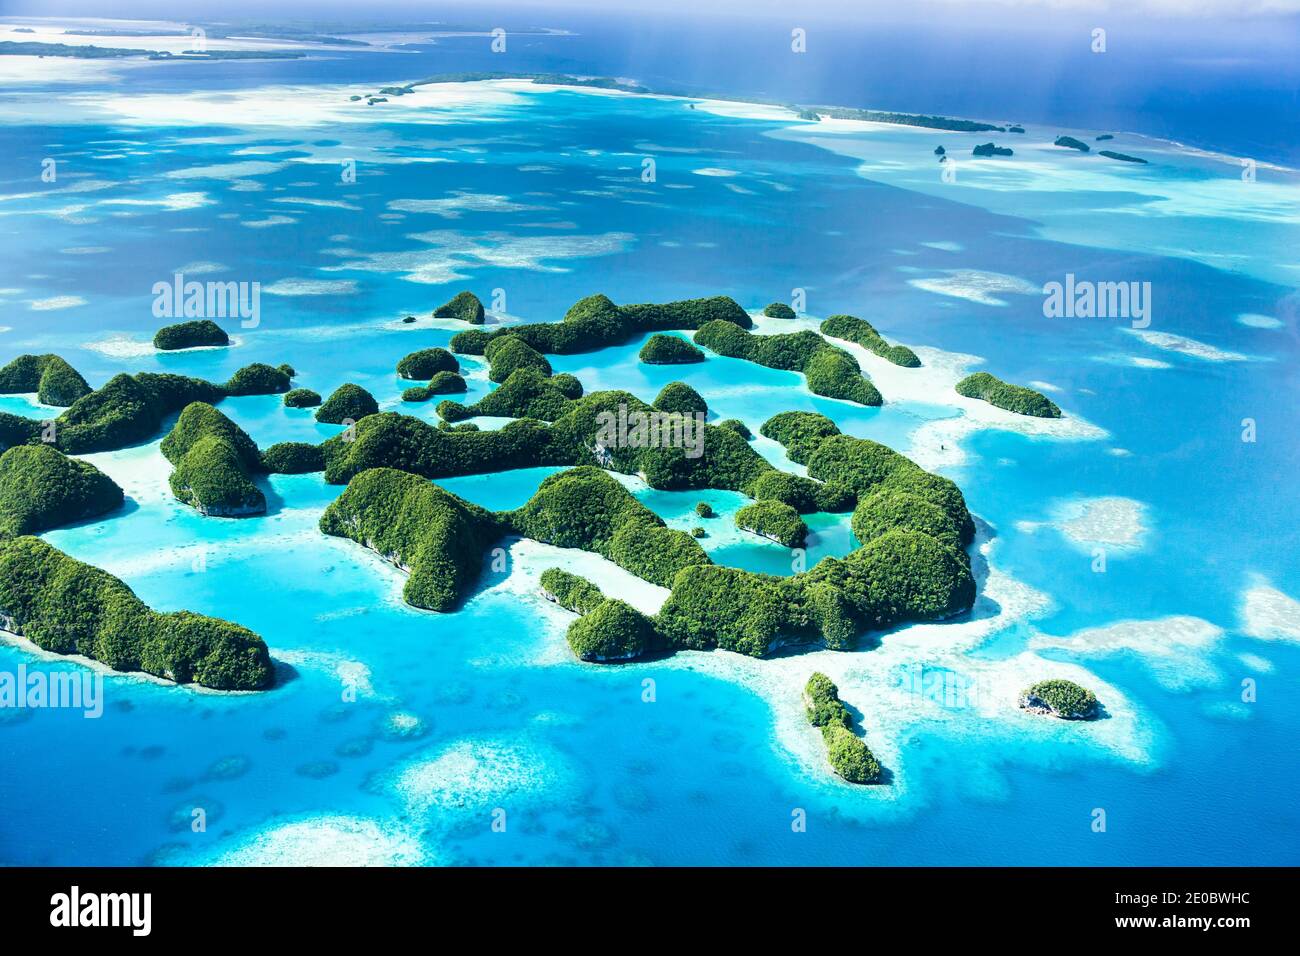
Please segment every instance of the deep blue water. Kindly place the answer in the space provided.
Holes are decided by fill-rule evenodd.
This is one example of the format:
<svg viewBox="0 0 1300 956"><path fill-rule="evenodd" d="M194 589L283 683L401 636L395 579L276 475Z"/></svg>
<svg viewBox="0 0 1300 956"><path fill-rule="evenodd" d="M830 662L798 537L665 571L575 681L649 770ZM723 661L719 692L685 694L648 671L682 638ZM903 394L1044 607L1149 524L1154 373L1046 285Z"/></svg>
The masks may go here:
<svg viewBox="0 0 1300 956"><path fill-rule="evenodd" d="M1012 614L961 653L938 640L918 660L991 680L1044 639L1127 621L1147 622L1146 642L1102 656L1039 648L1042 665L1081 666L1114 692L1115 718L1092 728L1026 726L1019 714L942 713L886 693L896 633L875 650L738 663L719 653L605 668L574 663L562 641L568 615L539 600L529 582L546 565L592 560L517 546L461 612L440 616L401 605L402 576L353 544L317 533L319 513L341 490L316 476L272 476L265 518L208 520L170 498L158 442L91 458L126 487L124 512L44 536L76 557L118 573L147 603L229 617L265 636L286 680L270 694L224 697L110 677L102 720L59 711L0 711L1 783L0 861L17 864L188 862L301 859L307 849L358 859L350 831L380 859L453 863L749 864L1296 863L1295 640L1258 640L1242 632L1242 595L1259 582L1300 597L1296 473L1296 315L1277 241L1296 236L1296 179L1257 183L1276 206L1199 201L1235 173L1196 156L1122 137L1116 149L1152 148L1151 168L1072 167L1073 155L1025 144L1034 189L991 189L997 169L970 163L950 190L933 173L933 144L963 149L982 138L859 131L830 151L786 120L727 118L674 101L527 90L458 106L437 126L403 111L312 125L247 125L186 106L151 120L74 119L74 105L52 92L37 121L14 95L0 94L7 171L0 199L0 357L57 350L97 386L117 371L170 370L221 380L249 361L294 364L298 384L326 393L347 380L368 387L384 406L435 420L434 404L404 405L394 363L409 350L447 343L456 327L423 318L457 289L504 290L510 317L554 321L577 298L601 290L620 303L728 293L751 310L805 288L813 317L846 310L869 319L891 340L975 356L1008 381L1049 383L1066 414L1107 434L1077 441L988 427L957 438L965 459L946 467L993 540L993 568L1050 599L1047 609ZM901 399L879 378L886 406L872 410L809 395L800 376L719 357L674 370L638 364L640 342L553 361L592 389L623 387L648 400L673 377L695 385L717 418L739 417L753 429L782 409L820 410L846 430L916 454L936 451L928 429L966 417L946 387ZM217 264L199 277L262 282L262 321L231 349L158 356L150 351L152 284L188 263ZM805 674L817 667L848 667L840 687L897 777L891 788L851 789L829 776L789 686L764 674ZM1241 361L1211 361L1142 342L1116 320L1045 320L1037 288L1066 274L1153 283L1156 330L1240 354ZM375 54L256 67L214 63L193 88L407 79L441 69L489 68L452 44L407 60ZM719 511L702 543L719 563L789 574L790 554L727 530L742 495L636 492L674 527L692 528L700 499ZM1141 503L1145 531L1132 546L1107 546L1107 572L1059 530L1061 509L1111 497ZM967 83L940 97L908 85L884 100L868 94L875 62L849 82L832 69L818 79L823 100L991 116ZM230 398L220 406L262 445L336 433L273 397ZM571 38L523 43L532 64L640 76L629 52ZM448 480L446 487L491 508L517 507L549 469ZM951 276L952 269L1010 277L1027 285L988 304L911 284ZM1096 123L1064 94L1037 107L1004 99L995 115L1135 129L1118 115ZM846 516L814 516L809 560L851 548ZM512 208L397 213L392 201L503 196ZM133 70L110 95L189 89L193 75ZM1200 650L1172 643L1171 616L1192 616L1225 633ZM108 181L100 191L40 193L35 171L53 153L67 182ZM743 34L711 66L675 76L709 89L748 51ZM275 296L264 289L287 280L352 281L328 294ZM193 193L204 195L193 208L113 204ZM38 664L24 651L0 645L0 670ZM275 165L243 172L175 173L251 160ZM0 409L44 418L28 397L2 396ZM356 184L340 183L338 160L361 155ZM469 361L472 401L488 389L480 362ZM456 272L443 282L409 281L420 268ZM657 183L640 182L640 158L657 157ZM1240 313L1274 317L1277 329L1241 325ZM790 832L793 807L809 811L808 833ZM512 820L504 836L487 826L497 806ZM1258 680L1258 702L1239 701L1244 677ZM207 810L207 833L189 831L192 808ZM63 295L86 300L63 308L31 307ZM1108 812L1104 835L1088 828L1094 808ZM1150 99L1132 110L1175 122ZM1257 420L1258 441L1240 440L1245 417ZM363 688L355 703L342 699L346 680ZM1204 127L1161 131L1187 142ZM1230 131L1226 109L1203 110ZM663 62L645 39L644 62Z"/></svg>

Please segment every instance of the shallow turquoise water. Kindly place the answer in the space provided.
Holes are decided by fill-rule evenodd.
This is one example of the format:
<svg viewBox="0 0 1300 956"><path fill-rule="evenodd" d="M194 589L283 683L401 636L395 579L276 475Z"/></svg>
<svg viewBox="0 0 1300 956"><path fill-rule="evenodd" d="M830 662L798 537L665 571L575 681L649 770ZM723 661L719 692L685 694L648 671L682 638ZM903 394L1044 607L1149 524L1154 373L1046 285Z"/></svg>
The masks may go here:
<svg viewBox="0 0 1300 956"><path fill-rule="evenodd" d="M216 696L111 676L102 720L59 711L0 711L0 807L0 861L22 864L204 862L258 840L267 859L285 859L282 824L342 817L374 822L385 841L411 841L429 862L665 864L1296 863L1296 644L1245 637L1238 608L1256 574L1293 598L1300 593L1295 487L1297 407L1295 317L1250 231L1249 214L1173 219L1211 253L1245 249L1231 270L1133 250L1150 232L1145 219L1092 213L1114 197L1084 188L1037 192L1031 208L1014 193L968 190L958 200L857 171L857 160L768 133L782 123L711 116L670 102L533 91L434 128L393 120L331 131L347 150L387 143L388 158L429 151L453 162L397 165L377 158L346 188L333 164L294 162L332 149L321 135L261 127L90 125L0 127L7 152L34 165L57 141L73 174L112 181L76 214L62 195L8 201L0 222L7 260L0 311L0 360L28 351L59 351L96 386L118 371L171 370L220 380L251 360L295 365L298 385L327 393L346 380L368 387L383 405L433 420L435 403L402 406L395 362L409 350L447 343L455 328L395 323L407 311L423 316L459 288L505 289L510 316L551 321L580 296L602 290L620 303L728 293L752 309L806 287L813 314L860 313L893 340L977 355L1008 381L1053 383L1059 405L1110 433L1103 440L1065 441L984 429L960 440L967 458L949 471L996 542L995 568L1051 597L1050 611L1011 622L970 651L971 659L1012 659L1036 636L1190 614L1226 631L1206 652L1176 652L1168 669L1198 678L1174 687L1148 648L1089 658L1044 649L1044 658L1079 661L1130 699L1147 737L1136 755L1020 735L993 720L908 721L896 799L847 787L792 756L778 718L798 701L772 697L744 671L653 661L602 669L572 662L562 642L568 616L520 589L535 553L514 547L461 612L440 616L401 604L402 576L353 544L318 534L319 513L342 490L315 476L272 476L265 518L208 520L169 498L158 443L93 458L129 490L123 512L44 536L54 545L123 577L147 603L228 617L261 633L282 665L282 686L261 696ZM922 426L960 416L945 393L866 409L809 395L799 375L714 356L700 366L641 366L636 343L552 361L594 389L622 387L647 400L677 377L705 395L714 419L739 417L754 430L772 414L797 407L829 414L844 430L906 451ZM1161 292L1158 327L1252 357L1219 363L1154 348L1106 321L1047 322L1037 294L1004 293L1005 306L937 294L908 283L952 269L986 270L1038 284L1070 272L1149 279ZM148 342L151 283L192 262L220 263L216 278L354 280L348 293L263 297L262 323L231 349L160 356L103 341ZM717 562L788 575L789 552L725 532L742 495L636 491L675 528L707 527L702 543ZM1136 547L1110 549L1105 575L1053 525L1059 506L1102 496L1142 502L1148 529ZM272 396L229 399L220 406L262 445L337 433ZM450 479L444 486L489 508L518 507L552 468ZM538 208L382 219L393 200L448 197L461 190ZM846 516L813 516L808 562L852 548ZM251 145L282 168L236 177L167 178L175 170L241 161ZM93 205L102 198L149 198L202 190L212 204L187 210ZM1172 154L1143 172L1143 188L1158 193L1198 161ZM405 280L412 266L445 259L465 277L433 284ZM660 152L658 187L637 180L644 142L691 152ZM135 155L97 162L97 140L140 139ZM276 205L277 194L343 201L356 209ZM907 135L870 134L867 146L902 157ZM28 653L0 645L0 670L37 665ZM1239 311L1279 316L1279 331L1241 326ZM78 295L88 304L46 312L31 301ZM50 412L8 395L0 409L42 418ZM400 775L443 757L416 791ZM488 389L481 363L470 360L472 402ZM279 213L297 221L261 229L240 224ZM1239 683L1256 677L1259 702L1240 704ZM1244 416L1259 420L1259 442L1239 441ZM808 833L790 832L791 808L809 811ZM894 726L860 697L865 725ZM504 836L488 827L497 806L513 821ZM207 833L189 832L193 807L208 811ZM1089 813L1106 807L1108 832L1090 832ZM1086 212L1087 246L1064 242ZM1140 368L1114 359L1159 358L1168 368ZM721 517L700 522L693 507L704 499ZM735 169L737 177L694 175L707 168Z"/></svg>

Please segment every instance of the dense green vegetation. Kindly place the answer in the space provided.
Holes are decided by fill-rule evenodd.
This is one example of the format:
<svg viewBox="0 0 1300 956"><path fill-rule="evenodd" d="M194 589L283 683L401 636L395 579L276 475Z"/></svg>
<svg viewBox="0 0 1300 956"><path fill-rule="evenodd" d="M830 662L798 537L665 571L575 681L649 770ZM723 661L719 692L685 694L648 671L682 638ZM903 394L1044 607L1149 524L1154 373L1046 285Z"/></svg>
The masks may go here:
<svg viewBox="0 0 1300 956"><path fill-rule="evenodd" d="M414 474L389 468L374 468L354 476L343 493L327 507L319 522L321 532L357 541L410 573L402 595L413 606L440 611L455 609L480 575L483 554L505 529L495 515L448 492Z"/></svg>
<svg viewBox="0 0 1300 956"><path fill-rule="evenodd" d="M1046 708L1055 716L1064 719L1091 719L1098 715L1099 703L1093 692L1071 681L1063 679L1050 679L1036 683L1021 694L1021 706L1039 710Z"/></svg>
<svg viewBox="0 0 1300 956"><path fill-rule="evenodd" d="M767 420L760 428L760 434L785 446L788 457L797 463L806 464L814 451L828 438L840 434L838 426L829 418L818 413L797 411L780 413Z"/></svg>
<svg viewBox="0 0 1300 956"><path fill-rule="evenodd" d="M323 423L340 424L350 421L354 423L378 412L378 405L373 396L365 389L353 383L346 383L338 387L315 413L316 420Z"/></svg>
<svg viewBox="0 0 1300 956"><path fill-rule="evenodd" d="M95 391L79 399L59 417L56 423L57 446L67 453L83 453L115 449L150 439L157 432L166 416L176 413L192 401L217 402L225 395L223 387L198 379L168 374L141 373L134 375L119 374Z"/></svg>
<svg viewBox="0 0 1300 956"><path fill-rule="evenodd" d="M153 340L154 347L160 350L175 350L199 347L215 347L226 346L230 343L227 333L209 319L201 319L166 326L157 331Z"/></svg>
<svg viewBox="0 0 1300 956"><path fill-rule="evenodd" d="M90 463L67 457L47 444L12 446L0 455L0 536L35 534L66 524L98 516L120 507L124 499L122 489Z"/></svg>
<svg viewBox="0 0 1300 956"><path fill-rule="evenodd" d="M467 382L458 372L442 371L433 375L426 386L431 394L439 394L462 393L467 391Z"/></svg>
<svg viewBox="0 0 1300 956"><path fill-rule="evenodd" d="M657 638L654 621L622 600L606 599L589 612L584 614L571 624L566 635L570 647L579 659L590 662L610 662L634 659L656 648Z"/></svg>
<svg viewBox="0 0 1300 956"><path fill-rule="evenodd" d="M412 352L401 359L398 363L396 369L400 377L412 380L429 379L441 372L459 373L460 367L457 358L445 349L435 347Z"/></svg>
<svg viewBox="0 0 1300 956"><path fill-rule="evenodd" d="M539 352L520 338L512 335L494 339L487 344L484 353L490 364L488 377L492 382L503 383L514 372L523 369L533 370L545 376L550 376L553 371L549 361Z"/></svg>
<svg viewBox="0 0 1300 956"><path fill-rule="evenodd" d="M894 364L904 367L920 367L921 361L911 349L905 346L889 344L868 321L850 315L841 314L830 316L820 324L820 330L825 335L855 342Z"/></svg>
<svg viewBox="0 0 1300 956"><path fill-rule="evenodd" d="M481 302L473 292L463 291L454 296L448 301L434 310L433 317L459 319L468 323L478 325L483 324L485 320L485 313Z"/></svg>
<svg viewBox="0 0 1300 956"><path fill-rule="evenodd" d="M746 494L757 500L768 500L785 503L801 515L816 512L841 512L853 508L857 498L850 489L837 482L826 483L774 469L763 473L744 489Z"/></svg>
<svg viewBox="0 0 1300 956"><path fill-rule="evenodd" d="M978 145L972 150L972 154L977 157L1004 156L1008 156L1013 155L1013 150L1010 148L996 146L993 142Z"/></svg>
<svg viewBox="0 0 1300 956"><path fill-rule="evenodd" d="M308 443L291 441L274 444L263 450L261 457L261 466L264 471L275 474L301 474L322 471L325 467L323 454L319 446Z"/></svg>
<svg viewBox="0 0 1300 956"><path fill-rule="evenodd" d="M782 502L774 500L759 500L740 509L734 517L737 528L757 534L790 548L803 547L808 533L808 528L794 508Z"/></svg>
<svg viewBox="0 0 1300 956"><path fill-rule="evenodd" d="M224 386L226 394L234 396L274 394L288 391L294 372L290 366L284 365L274 367L261 363L254 363L238 370Z"/></svg>
<svg viewBox="0 0 1300 956"><path fill-rule="evenodd" d="M35 392L40 403L65 408L92 391L85 379L68 363L58 355L50 354L37 355L25 354L16 358L0 370L0 394Z"/></svg>
<svg viewBox="0 0 1300 956"><path fill-rule="evenodd" d="M683 414L707 413L707 405L703 397L692 387L684 382L674 381L665 385L653 402L654 407L660 411Z"/></svg>
<svg viewBox="0 0 1300 956"><path fill-rule="evenodd" d="M852 530L859 543L864 544L892 530L915 531L930 535L963 555L961 531L951 515L940 506L917 495L898 490L882 489L864 498L855 509L852 520Z"/></svg>
<svg viewBox="0 0 1300 956"><path fill-rule="evenodd" d="M490 333L483 330L468 330L453 337L450 345L454 351L464 354L484 354L488 343L498 337L517 336L539 353L570 354L593 351L623 343L640 334L679 329L696 329L712 320L725 320L749 329L753 322L744 310L729 297L686 300L663 304L642 304L619 307L604 295L593 295L580 300L569 309L562 321L555 323L536 323L503 327Z"/></svg>
<svg viewBox="0 0 1300 956"><path fill-rule="evenodd" d="M525 505L504 517L518 534L550 544L596 552L647 581L667 587L672 585L675 574L684 567L710 563L703 549L687 533L668 529L661 518L638 501L623 485L598 468L583 466L549 476Z"/></svg>
<svg viewBox="0 0 1300 956"><path fill-rule="evenodd" d="M496 389L471 406L465 406L453 401L445 401L438 406L437 412L445 421L454 422L477 416L524 418L552 421L562 416L574 405L557 379L533 368L520 368L514 372Z"/></svg>
<svg viewBox="0 0 1300 956"><path fill-rule="evenodd" d="M584 578L561 569L552 567L545 570L540 579L540 586L546 598L575 613L584 614L594 609L604 601L605 597L599 588Z"/></svg>
<svg viewBox="0 0 1300 956"><path fill-rule="evenodd" d="M742 421L738 419L726 419L717 423L717 427L730 430L746 440L752 439L752 433L746 424Z"/></svg>
<svg viewBox="0 0 1300 956"><path fill-rule="evenodd" d="M301 408L307 408L319 406L322 400L321 395L316 391L305 388L296 388L284 393L283 401L284 407Z"/></svg>
<svg viewBox="0 0 1300 956"><path fill-rule="evenodd" d="M236 517L264 513L266 509L265 495L252 481L251 475L261 470L262 460L256 445L243 430L210 404L194 401L183 410L171 432L163 439L159 450L175 466L168 483L176 498L209 516Z"/></svg>
<svg viewBox="0 0 1300 956"><path fill-rule="evenodd" d="M839 697L836 685L824 674L816 671L805 685L804 698L807 716L812 725L820 728L832 768L847 781L860 784L880 782L882 768L865 743L853 733L851 716Z"/></svg>
<svg viewBox="0 0 1300 956"><path fill-rule="evenodd" d="M648 364L686 364L705 361L705 354L690 342L675 335L663 334L654 334L646 341L639 353L639 359Z"/></svg>
<svg viewBox="0 0 1300 956"><path fill-rule="evenodd" d="M1031 389L1007 383L986 372L977 372L962 379L956 386L956 391L963 396L983 400L1000 408L1022 415L1044 418L1059 418L1062 412L1057 405L1040 393Z"/></svg>
<svg viewBox="0 0 1300 956"><path fill-rule="evenodd" d="M712 507L707 502L698 502L695 508L695 511L698 516L706 519L715 517L715 513Z"/></svg>
<svg viewBox="0 0 1300 956"><path fill-rule="evenodd" d="M0 539L0 608L4 609L4 626L52 653L84 655L119 671L141 671L175 681L226 690L253 690L271 686L275 676L265 643L256 634L233 623L188 612L158 613L141 602L126 584L106 572L77 561L35 537Z"/></svg>
<svg viewBox="0 0 1300 956"><path fill-rule="evenodd" d="M856 361L844 350L830 344L821 336L809 330L775 335L755 335L728 322L711 322L699 328L694 337L696 343L722 355L747 360L771 368L804 372L810 390L815 394L852 401L865 405L879 406L883 399L873 384L863 377Z"/></svg>
<svg viewBox="0 0 1300 956"><path fill-rule="evenodd" d="M789 305L779 302L772 302L763 309L763 314L768 317L784 319L795 319L797 316L795 312Z"/></svg>

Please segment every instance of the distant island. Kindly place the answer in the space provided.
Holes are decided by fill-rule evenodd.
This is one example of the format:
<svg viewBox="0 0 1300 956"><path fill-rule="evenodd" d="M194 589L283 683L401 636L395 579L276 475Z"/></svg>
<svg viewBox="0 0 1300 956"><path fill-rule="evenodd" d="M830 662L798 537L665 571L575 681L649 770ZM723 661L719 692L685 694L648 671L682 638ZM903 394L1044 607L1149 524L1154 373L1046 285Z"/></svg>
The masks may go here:
<svg viewBox="0 0 1300 956"><path fill-rule="evenodd" d="M229 345L229 335L211 320L203 319L170 325L162 328L154 335L153 343L155 348L166 351L200 347L217 347Z"/></svg>
<svg viewBox="0 0 1300 956"><path fill-rule="evenodd" d="M1081 152L1089 152L1090 148L1087 144L1071 136L1061 135L1054 142L1055 146L1074 149Z"/></svg>
<svg viewBox="0 0 1300 956"><path fill-rule="evenodd" d="M1008 411L1027 416L1045 418L1061 418L1061 410L1050 399L1038 392L1028 388L1007 383L986 372L979 372L968 376L956 384L956 391L963 396L982 400Z"/></svg>
<svg viewBox="0 0 1300 956"><path fill-rule="evenodd" d="M1013 150L1010 148L996 146L993 142L990 142L973 147L972 154L978 157L1001 156L1008 156L1013 155Z"/></svg>
<svg viewBox="0 0 1300 956"><path fill-rule="evenodd" d="M1100 713L1100 704L1094 693L1069 680L1053 679L1038 682L1021 693L1018 706L1032 713L1069 720L1094 720Z"/></svg>
<svg viewBox="0 0 1300 956"><path fill-rule="evenodd" d="M1148 164L1147 160L1118 152L1107 150L1100 150L1098 155L1108 158L1121 161L1139 164Z"/></svg>

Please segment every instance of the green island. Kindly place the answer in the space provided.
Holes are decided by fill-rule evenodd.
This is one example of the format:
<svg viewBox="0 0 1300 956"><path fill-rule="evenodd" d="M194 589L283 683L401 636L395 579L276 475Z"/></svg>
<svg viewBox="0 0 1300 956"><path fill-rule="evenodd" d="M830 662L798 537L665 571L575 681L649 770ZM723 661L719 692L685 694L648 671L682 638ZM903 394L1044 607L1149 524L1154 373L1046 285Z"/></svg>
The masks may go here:
<svg viewBox="0 0 1300 956"><path fill-rule="evenodd" d="M226 332L209 319L202 319L169 325L158 330L153 339L154 348L165 351L204 347L217 347L229 345L229 338Z"/></svg>
<svg viewBox="0 0 1300 956"><path fill-rule="evenodd" d="M396 369L399 377L410 380L427 380L441 372L460 373L460 365L455 356L444 348L433 347L410 353L399 361Z"/></svg>
<svg viewBox="0 0 1300 956"><path fill-rule="evenodd" d="M0 537L35 534L63 525L96 517L121 507L125 498L122 489L92 464L67 457L48 444L13 446L0 454Z"/></svg>
<svg viewBox="0 0 1300 956"><path fill-rule="evenodd" d="M316 391L305 388L295 388L283 394L283 406L291 408L312 408L320 405L322 401L321 395Z"/></svg>
<svg viewBox="0 0 1300 956"><path fill-rule="evenodd" d="M912 368L920 367L922 363L913 350L905 346L889 344L868 321L850 315L838 314L829 317L820 324L820 331L826 336L848 340L864 347L875 354L898 366Z"/></svg>
<svg viewBox="0 0 1300 956"><path fill-rule="evenodd" d="M240 517L264 513L266 509L265 495L253 482L251 476L262 469L261 455L255 443L240 427L209 403L195 402L185 407L172 430L161 442L160 451L175 466L168 483L175 497L209 517Z"/></svg>
<svg viewBox="0 0 1300 956"><path fill-rule="evenodd" d="M803 547L809 530L797 510L782 501L763 499L739 509L734 517L737 528L766 538L788 548Z"/></svg>
<svg viewBox="0 0 1300 956"><path fill-rule="evenodd" d="M259 690L272 686L275 672L264 640L250 630L231 622L186 611L160 613L145 605L124 582L104 571L78 561L36 537L0 537L0 627L29 640L49 653L82 655L121 672L142 672L180 683L192 683L219 690Z"/></svg>
<svg viewBox="0 0 1300 956"><path fill-rule="evenodd" d="M698 329L710 321L725 320L747 329L753 325L750 316L733 300L726 296L678 301L664 304L640 304L617 306L606 296L598 294L582 298L570 308L560 322L513 325L489 332L479 329L462 331L451 339L451 350L463 354L484 354L489 341L504 336L517 336L537 352L555 354L573 354L593 351L625 343L636 336L655 332Z"/></svg>
<svg viewBox="0 0 1300 956"><path fill-rule="evenodd" d="M1090 151L1090 147L1085 143L1073 137L1065 135L1059 135L1054 142L1055 146L1074 149L1080 152L1086 153Z"/></svg>
<svg viewBox="0 0 1300 956"><path fill-rule="evenodd" d="M977 157L1006 156L1012 156L1014 151L1010 148L997 146L991 142L978 145L972 149L972 154Z"/></svg>
<svg viewBox="0 0 1300 956"><path fill-rule="evenodd" d="M533 367L522 367L512 372L499 387L486 395L478 402L468 407L448 399L440 403L436 411L445 422L454 423L478 416L505 417L553 421L561 417L571 409L574 401L582 395L582 385L574 376L563 374L554 376Z"/></svg>
<svg viewBox="0 0 1300 956"><path fill-rule="evenodd" d="M827 749L828 760L836 773L848 782L858 784L882 783L882 767L864 742L852 731L852 718L847 708L840 699L836 685L825 675L815 671L806 684L802 695L806 714L810 724L820 729Z"/></svg>
<svg viewBox="0 0 1300 956"><path fill-rule="evenodd" d="M796 313L789 305L779 302L773 302L764 307L762 314L767 317L791 320L797 317Z"/></svg>
<svg viewBox="0 0 1300 956"><path fill-rule="evenodd" d="M439 371L432 376L427 385L414 387L406 389L402 392L402 400L408 402L424 402L436 395L442 394L463 393L469 389L465 379L458 372L444 371Z"/></svg>
<svg viewBox="0 0 1300 956"><path fill-rule="evenodd" d="M50 354L36 355L26 354L18 357L0 369L0 394L30 393L35 392L39 401L44 404L59 407L69 407L78 399L92 391L85 379L68 363L58 355Z"/></svg>
<svg viewBox="0 0 1300 956"><path fill-rule="evenodd" d="M289 441L273 444L262 451L260 464L263 471L273 474L304 474L322 471L324 467L324 457L319 446L304 442Z"/></svg>
<svg viewBox="0 0 1300 956"><path fill-rule="evenodd" d="M288 390L292 370L287 364L276 368L257 363L239 369L225 385L169 373L118 374L98 389L81 395L47 427L42 422L0 411L0 448L51 441L66 454L77 454L114 450L146 441L156 435L167 417L180 412L188 404L197 401L213 404L230 395L277 394Z"/></svg>
<svg viewBox="0 0 1300 956"><path fill-rule="evenodd" d="M507 335L493 339L486 344L483 355L489 360L489 380L498 384L502 383L514 372L521 369L529 369L534 370L546 376L552 375L553 371L550 363L543 354L531 346L521 337L514 335Z"/></svg>
<svg viewBox="0 0 1300 956"><path fill-rule="evenodd" d="M1050 679L1036 683L1021 693L1018 706L1032 713L1070 720L1091 720L1100 716L1101 711L1099 702L1094 693L1069 680L1061 679Z"/></svg>
<svg viewBox="0 0 1300 956"><path fill-rule="evenodd" d="M639 360L647 364L685 364L703 362L706 356L701 350L687 340L674 335L656 333L649 338L639 352Z"/></svg>
<svg viewBox="0 0 1300 956"><path fill-rule="evenodd" d="M856 360L845 350L829 343L820 335L810 330L772 335L755 335L733 323L725 321L712 321L701 327L694 336L695 342L723 356L751 361L769 368L803 372L810 390L817 395L851 401L868 406L880 406L884 400L875 386L863 376Z"/></svg>
<svg viewBox="0 0 1300 956"><path fill-rule="evenodd" d="M473 292L463 291L454 296L449 301L438 307L433 312L433 318L449 318L462 320L470 324L479 325L483 324L485 320L485 311L481 302Z"/></svg>
<svg viewBox="0 0 1300 956"><path fill-rule="evenodd" d="M323 423L338 424L358 421L366 416L378 413L378 404L369 391L353 383L346 383L338 387L315 413L316 420Z"/></svg>
<svg viewBox="0 0 1300 956"><path fill-rule="evenodd" d="M1005 410L1028 416L1044 418L1058 418L1062 415L1060 408L1048 398L1035 390L1007 383L986 372L976 372L964 378L955 385L956 391L963 396L982 400Z"/></svg>

